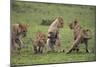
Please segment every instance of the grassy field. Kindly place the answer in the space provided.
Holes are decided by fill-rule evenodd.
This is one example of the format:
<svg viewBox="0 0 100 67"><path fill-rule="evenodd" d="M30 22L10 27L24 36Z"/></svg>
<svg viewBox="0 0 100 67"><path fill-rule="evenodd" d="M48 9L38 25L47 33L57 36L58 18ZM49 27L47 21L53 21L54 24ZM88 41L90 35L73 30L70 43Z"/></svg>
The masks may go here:
<svg viewBox="0 0 100 67"><path fill-rule="evenodd" d="M25 46L27 46L27 47L22 49L21 52L21 54L16 53L12 53L11 56L11 65L23 65L40 64L56 63L71 62L88 61L94 61L96 60L95 49L96 44L95 37L95 33L96 17L96 7L94 6L88 6L72 5L59 4L41 3L24 2L16 2L11 5L13 5L11 9L11 22L12 24L17 23L22 23L29 24L30 26L27 33L27 37L25 38L24 39ZM80 22L80 23L83 28L87 28L91 30L92 39L90 40L89 41L89 49L90 53L85 53L85 48L84 44L80 44L80 52L78 53L74 53L74 52L70 54L60 53L56 53L40 54L33 54L32 49L32 43L29 38L34 38L37 31L41 31L47 33L48 27L50 26L46 25L41 25L42 19L53 19L58 16L62 16L64 20L64 28L63 28L60 30L61 38L62 49L63 48L67 50L71 47L73 40L73 35L72 30L69 29L68 24L74 20L76 17Z"/></svg>

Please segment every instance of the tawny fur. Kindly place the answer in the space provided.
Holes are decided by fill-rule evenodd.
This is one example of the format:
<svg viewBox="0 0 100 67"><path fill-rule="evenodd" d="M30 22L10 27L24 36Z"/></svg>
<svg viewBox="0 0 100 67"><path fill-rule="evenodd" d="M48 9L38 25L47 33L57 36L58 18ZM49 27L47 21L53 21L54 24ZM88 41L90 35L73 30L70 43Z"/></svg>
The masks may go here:
<svg viewBox="0 0 100 67"><path fill-rule="evenodd" d="M69 25L70 29L74 30L73 31L74 36L74 40L73 44L71 48L68 52L69 53L76 50L78 53L79 49L79 45L80 43L84 43L86 47L86 52L89 52L88 47L88 40L92 38L88 35L89 33L88 34L89 30L88 29L84 30L86 29L82 29L82 28L78 21L76 20Z"/></svg>
<svg viewBox="0 0 100 67"><path fill-rule="evenodd" d="M60 38L59 29L62 28L63 28L64 22L62 17L57 17L52 23L49 28L48 31L48 37L47 41L48 51L54 51L56 47L58 50L60 50L61 42L60 43ZM50 41L51 40L55 39L54 38L50 38L52 39L49 38L53 36L49 33L55 34L53 35L56 36L55 41L56 42L52 45Z"/></svg>
<svg viewBox="0 0 100 67"><path fill-rule="evenodd" d="M28 25L26 24L12 24L11 29L11 48L12 50L16 50L18 48L15 46L19 46L18 50L20 50L22 45L23 45L23 43L22 38L26 36L27 30Z"/></svg>
<svg viewBox="0 0 100 67"><path fill-rule="evenodd" d="M46 46L45 47L47 38L46 34L45 34L42 32L37 32L36 35L35 39L33 41L33 47L34 53L43 53L43 51Z"/></svg>

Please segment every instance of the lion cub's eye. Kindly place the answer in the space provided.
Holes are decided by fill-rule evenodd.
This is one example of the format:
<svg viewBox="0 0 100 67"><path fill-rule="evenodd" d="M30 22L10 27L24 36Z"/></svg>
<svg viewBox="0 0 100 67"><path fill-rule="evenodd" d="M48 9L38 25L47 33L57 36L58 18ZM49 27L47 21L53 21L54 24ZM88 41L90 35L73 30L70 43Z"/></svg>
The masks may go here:
<svg viewBox="0 0 100 67"><path fill-rule="evenodd" d="M27 32L25 30L22 32Z"/></svg>
<svg viewBox="0 0 100 67"><path fill-rule="evenodd" d="M63 24L62 22L61 24Z"/></svg>

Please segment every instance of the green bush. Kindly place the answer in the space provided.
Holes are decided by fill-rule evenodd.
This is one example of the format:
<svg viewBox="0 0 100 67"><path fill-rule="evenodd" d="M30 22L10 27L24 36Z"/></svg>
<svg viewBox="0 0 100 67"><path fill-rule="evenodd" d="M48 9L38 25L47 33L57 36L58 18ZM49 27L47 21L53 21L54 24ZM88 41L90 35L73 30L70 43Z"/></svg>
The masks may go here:
<svg viewBox="0 0 100 67"><path fill-rule="evenodd" d="M54 20L46 19L42 19L40 26L41 25L48 25L46 26L50 25L53 21Z"/></svg>

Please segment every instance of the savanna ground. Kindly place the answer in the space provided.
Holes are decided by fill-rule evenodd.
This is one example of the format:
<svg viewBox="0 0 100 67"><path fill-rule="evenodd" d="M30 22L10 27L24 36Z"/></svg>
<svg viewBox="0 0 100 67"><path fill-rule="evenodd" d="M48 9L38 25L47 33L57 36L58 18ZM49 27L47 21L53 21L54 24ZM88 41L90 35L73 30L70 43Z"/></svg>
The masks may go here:
<svg viewBox="0 0 100 67"><path fill-rule="evenodd" d="M23 2L17 2L19 1L12 3L11 14L11 22L12 24L17 23L23 23L28 24L30 25L28 29L27 35L28 36L23 39L26 47L22 49L20 54L16 53L12 53L11 56L11 65L23 65L40 64L57 63L70 62L87 61L94 61L96 60L95 49L96 44L95 37L95 33L96 15L96 7L94 6L89 6L71 5L59 4L41 3ZM71 47L73 40L73 35L72 30L69 29L68 24L74 20L76 18L78 19L80 23L83 28L87 28L91 30L92 39L90 40L89 41L89 49L90 53L85 53L85 48L84 44L80 44L80 51L81 52L77 53L74 52L70 54L62 53L53 53L53 52L46 54L33 54L32 46L32 42L31 42L30 38L34 38L36 34L36 32L40 31L43 32L47 33L48 27L50 26L46 25L41 25L42 20L45 19L49 20L53 19L58 16L62 16L64 20L64 29L63 27L60 31L61 37L61 44L62 48L66 49L66 52ZM50 23L52 23L51 21Z"/></svg>

